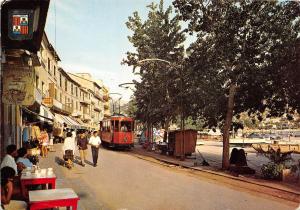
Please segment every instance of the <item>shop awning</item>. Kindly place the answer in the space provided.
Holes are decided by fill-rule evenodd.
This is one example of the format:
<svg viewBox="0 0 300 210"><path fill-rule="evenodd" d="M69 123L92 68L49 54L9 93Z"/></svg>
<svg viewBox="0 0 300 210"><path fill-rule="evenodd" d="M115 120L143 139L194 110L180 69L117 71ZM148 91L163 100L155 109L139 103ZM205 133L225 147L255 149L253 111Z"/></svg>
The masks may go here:
<svg viewBox="0 0 300 210"><path fill-rule="evenodd" d="M60 123L60 124L67 125L67 127L74 129L79 129L83 127L82 125L73 119L71 117L59 114L55 114L56 121Z"/></svg>
<svg viewBox="0 0 300 210"><path fill-rule="evenodd" d="M42 121L49 122L49 123L53 123L53 122L55 118L51 111L46 106L42 105L41 104L40 111L38 118Z"/></svg>
<svg viewBox="0 0 300 210"><path fill-rule="evenodd" d="M82 127L81 125L70 117L68 116L63 116L71 123L72 127L72 128L79 129Z"/></svg>
<svg viewBox="0 0 300 210"><path fill-rule="evenodd" d="M54 120L55 119L51 118L50 114L46 116L43 115L45 114L39 114L28 109L29 108L23 107L22 106L22 110L26 112L31 114L36 115L39 120L48 122L52 123Z"/></svg>
<svg viewBox="0 0 300 210"><path fill-rule="evenodd" d="M82 121L81 119L75 118L74 121L75 119L78 123L79 124L80 124L82 129L90 129L90 126Z"/></svg>

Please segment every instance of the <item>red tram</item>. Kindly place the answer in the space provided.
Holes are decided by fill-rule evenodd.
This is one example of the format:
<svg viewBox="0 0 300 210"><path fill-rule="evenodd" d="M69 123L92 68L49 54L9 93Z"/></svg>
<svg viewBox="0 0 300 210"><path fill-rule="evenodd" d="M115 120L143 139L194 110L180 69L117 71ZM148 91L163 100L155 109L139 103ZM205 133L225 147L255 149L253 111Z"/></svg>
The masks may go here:
<svg viewBox="0 0 300 210"><path fill-rule="evenodd" d="M132 118L123 116L122 115L118 115L116 116L112 116L109 118L102 119L104 120L100 122L100 135L102 143L103 146L112 147L118 147L129 148L133 147L134 143L133 141L134 139L134 121Z"/></svg>

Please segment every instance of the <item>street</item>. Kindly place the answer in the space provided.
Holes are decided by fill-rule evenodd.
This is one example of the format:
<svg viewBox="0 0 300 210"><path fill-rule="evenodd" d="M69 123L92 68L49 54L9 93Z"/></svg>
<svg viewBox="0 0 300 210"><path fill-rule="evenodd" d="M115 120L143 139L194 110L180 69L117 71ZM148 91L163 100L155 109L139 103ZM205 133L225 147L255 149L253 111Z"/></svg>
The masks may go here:
<svg viewBox="0 0 300 210"><path fill-rule="evenodd" d="M186 172L175 169L165 167L139 159L130 155L130 152L114 151L101 148L99 163L96 168L88 164L84 168L76 164L71 171L55 163L58 159L62 157L60 150L61 145L55 145L56 152L49 153L49 157L42 159L40 164L41 168L52 166L58 178L58 188L65 187L72 187L80 197L79 209L93 210L100 209L135 209L139 210L156 209L175 209L232 210L249 209L276 210L295 209L296 205L260 194L256 194L225 186L216 180L211 180L201 177L195 177ZM89 149L88 154L88 160L91 160L91 153Z"/></svg>

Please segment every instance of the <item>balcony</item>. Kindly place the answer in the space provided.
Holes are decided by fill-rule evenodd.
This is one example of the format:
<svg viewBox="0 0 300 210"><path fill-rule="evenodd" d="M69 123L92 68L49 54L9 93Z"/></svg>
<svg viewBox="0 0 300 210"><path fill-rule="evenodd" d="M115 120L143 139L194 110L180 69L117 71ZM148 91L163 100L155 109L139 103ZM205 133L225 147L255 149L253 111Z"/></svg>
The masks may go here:
<svg viewBox="0 0 300 210"><path fill-rule="evenodd" d="M75 111L73 110L72 116L75 117L81 117L82 113L79 111Z"/></svg>
<svg viewBox="0 0 300 210"><path fill-rule="evenodd" d="M81 97L80 102L81 103L87 105L91 104L91 100L87 98L82 99Z"/></svg>
<svg viewBox="0 0 300 210"><path fill-rule="evenodd" d="M89 114L83 114L82 119L86 121L89 120L91 120L91 118Z"/></svg>
<svg viewBox="0 0 300 210"><path fill-rule="evenodd" d="M95 97L100 100L103 100L103 96L99 91L95 91L94 94Z"/></svg>
<svg viewBox="0 0 300 210"><path fill-rule="evenodd" d="M105 104L104 105L104 109L107 110L109 109L109 105Z"/></svg>
<svg viewBox="0 0 300 210"><path fill-rule="evenodd" d="M51 97L48 97L43 99L43 104L55 111L61 113L69 115L73 112L73 110L71 106L63 104L57 100Z"/></svg>
<svg viewBox="0 0 300 210"><path fill-rule="evenodd" d="M94 105L94 110L100 112L101 112L101 109L99 105L97 104Z"/></svg>
<svg viewBox="0 0 300 210"><path fill-rule="evenodd" d="M109 96L108 95L104 95L103 98L104 101L109 101Z"/></svg>
<svg viewBox="0 0 300 210"><path fill-rule="evenodd" d="M65 113L70 115L71 113L72 115L73 109L70 105L63 104L62 107L62 109Z"/></svg>

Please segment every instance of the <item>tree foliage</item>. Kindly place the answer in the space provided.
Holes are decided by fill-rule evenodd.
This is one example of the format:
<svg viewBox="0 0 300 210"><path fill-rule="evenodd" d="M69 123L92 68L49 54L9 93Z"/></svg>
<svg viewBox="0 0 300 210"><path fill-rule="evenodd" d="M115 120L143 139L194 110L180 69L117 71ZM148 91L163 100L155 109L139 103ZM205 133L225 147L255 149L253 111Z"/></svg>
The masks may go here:
<svg viewBox="0 0 300 210"><path fill-rule="evenodd" d="M271 115L282 115L286 110L287 103L290 108L299 109L299 83L299 69L299 49L297 54L297 40L299 43L299 16L300 10L298 2L255 1L247 0L240 1L176 0L173 5L179 10L182 19L189 22L187 31L197 35L197 39L189 48L190 55L188 59L188 66L194 82L192 90L195 97L196 110L199 116L206 117L208 124L213 125L224 120L226 109L227 97L230 85L234 84L238 87L235 99L234 115L246 111L250 113L262 112L267 108L271 111Z"/></svg>
<svg viewBox="0 0 300 210"><path fill-rule="evenodd" d="M184 42L185 38L180 26L178 16L172 14L172 7L169 7L165 10L163 6L163 1L161 0L159 5L153 3L146 7L149 9L147 20L142 21L137 11L129 18L126 25L133 33L128 39L136 50L132 52L127 52L127 56L122 63L134 67L134 72L137 66L140 66L139 73L141 77L141 82L135 82L136 90L134 94L137 108L136 117L143 122L148 122L156 124L160 123L163 124L176 116L176 100L179 90L178 75L179 73L177 69L163 62L154 62L150 61L139 64L138 61L151 58L158 58L166 60L174 64L180 64L183 59L184 48L182 43Z"/></svg>
<svg viewBox="0 0 300 210"><path fill-rule="evenodd" d="M190 55L188 59L187 65L194 82L190 89L194 96L195 113L206 120L207 124L213 126L224 123L223 132L223 168L227 169L229 165L229 130L232 126L232 117L243 112L262 114L266 109L270 110L270 116L279 116L288 111L293 111L299 109L299 79L295 79L292 75L299 74L299 57L297 57L297 43L299 43L300 25L300 3L291 1L286 2L246 0L239 1L191 0L175 0L174 5L180 13L181 19L189 23L187 30L190 34L195 34L197 39L189 48Z"/></svg>

